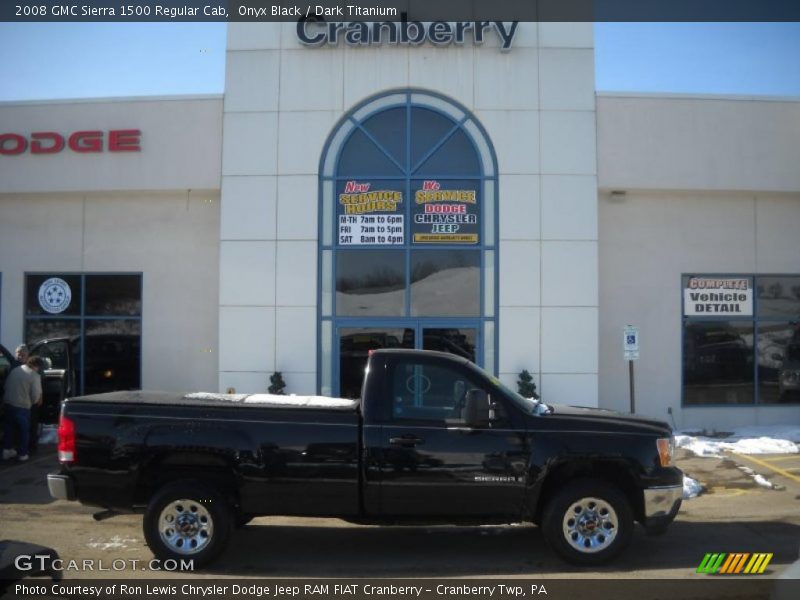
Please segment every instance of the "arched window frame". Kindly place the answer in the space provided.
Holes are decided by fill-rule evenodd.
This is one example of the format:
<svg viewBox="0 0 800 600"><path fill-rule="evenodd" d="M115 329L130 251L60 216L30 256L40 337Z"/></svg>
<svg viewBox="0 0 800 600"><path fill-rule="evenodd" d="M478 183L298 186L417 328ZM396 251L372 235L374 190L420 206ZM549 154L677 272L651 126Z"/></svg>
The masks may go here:
<svg viewBox="0 0 800 600"><path fill-rule="evenodd" d="M475 249L480 251L480 316L466 319L480 322L478 360L486 370L495 375L498 371L499 291L498 279L499 263L499 218L498 214L499 180L496 154L485 128L466 107L438 93L421 89L398 89L384 92L366 99L347 112L335 125L324 146L319 163L318 260L317 299L317 391L323 395L332 395L336 379L334 372L336 325L363 322L397 321L409 318L422 320L426 317L370 318L337 317L335 313L335 254L338 249L336 242L336 180L340 177L337 171L343 149L355 130L363 131L380 149L381 145L361 125L377 113L393 108L406 107L407 121L405 135L410 136L410 110L417 107L435 111L453 121L455 126L419 162L418 167L459 129L463 131L475 150L480 166L480 174L462 179L479 179L483 185L480 212L480 243L474 246L424 245L410 243L410 221L406 221L406 243L400 247L408 256L412 249ZM406 181L423 178L399 166ZM442 317L435 321L462 320L456 317ZM374 246L358 250L366 252L383 248ZM409 262L407 258L405 276L409 276ZM384 154L391 156L384 148Z"/></svg>

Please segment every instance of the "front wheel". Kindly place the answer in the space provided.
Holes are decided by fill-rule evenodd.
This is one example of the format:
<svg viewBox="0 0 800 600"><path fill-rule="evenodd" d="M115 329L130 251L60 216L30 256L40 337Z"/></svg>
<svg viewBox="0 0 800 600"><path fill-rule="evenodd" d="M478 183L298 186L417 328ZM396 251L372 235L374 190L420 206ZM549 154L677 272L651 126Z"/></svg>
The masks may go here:
<svg viewBox="0 0 800 600"><path fill-rule="evenodd" d="M232 525L231 509L227 501L218 493L204 484L195 482L177 482L163 487L153 497L148 505L143 521L143 531L147 544L156 557L162 560L193 560L194 569L208 564L222 552L227 544L230 536Z"/></svg>
<svg viewBox="0 0 800 600"><path fill-rule="evenodd" d="M552 497L545 508L542 520L543 535L550 546L563 558L570 563L582 565L594 565L608 562L621 553L630 542L633 528L633 516L627 497L616 487L603 481L591 479L579 479L569 483Z"/></svg>

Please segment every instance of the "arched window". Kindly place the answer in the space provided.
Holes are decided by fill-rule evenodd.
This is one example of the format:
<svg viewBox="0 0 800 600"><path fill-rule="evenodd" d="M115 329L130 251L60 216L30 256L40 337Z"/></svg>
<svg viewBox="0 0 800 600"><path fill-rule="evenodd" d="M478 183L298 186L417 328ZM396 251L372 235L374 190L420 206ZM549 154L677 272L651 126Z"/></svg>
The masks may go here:
<svg viewBox="0 0 800 600"><path fill-rule="evenodd" d="M494 152L482 126L465 108L441 96L417 90L400 90L370 98L348 113L332 131L320 161L319 361L318 376L320 394L353 397L358 395L368 350L383 347L421 348L451 352L469 358L490 371L496 372L497 170Z"/></svg>

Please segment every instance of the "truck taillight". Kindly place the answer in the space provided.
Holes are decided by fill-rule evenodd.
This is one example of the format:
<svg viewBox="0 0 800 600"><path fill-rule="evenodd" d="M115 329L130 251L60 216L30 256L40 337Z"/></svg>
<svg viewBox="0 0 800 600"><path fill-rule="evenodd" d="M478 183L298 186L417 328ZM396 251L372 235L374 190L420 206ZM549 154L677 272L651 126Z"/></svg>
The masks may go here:
<svg viewBox="0 0 800 600"><path fill-rule="evenodd" d="M76 454L76 431L74 422L66 416L61 415L58 430L58 458L61 463L74 463Z"/></svg>

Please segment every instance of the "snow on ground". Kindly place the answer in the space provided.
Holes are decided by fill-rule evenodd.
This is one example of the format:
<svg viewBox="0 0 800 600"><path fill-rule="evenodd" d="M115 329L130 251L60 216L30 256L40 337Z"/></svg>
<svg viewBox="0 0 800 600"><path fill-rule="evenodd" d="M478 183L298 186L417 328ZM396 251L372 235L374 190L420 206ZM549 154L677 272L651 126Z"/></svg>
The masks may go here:
<svg viewBox="0 0 800 600"><path fill-rule="evenodd" d="M696 497L700 495L704 491L704 487L696 480L684 475L683 482L683 498L688 499Z"/></svg>
<svg viewBox="0 0 800 600"><path fill-rule="evenodd" d="M777 487L776 485L769 481L761 475L756 473L748 467L739 464L738 468L753 479L757 485L764 487L768 489L773 489Z"/></svg>
<svg viewBox="0 0 800 600"><path fill-rule="evenodd" d="M684 448L699 456L719 457L725 451L730 451L741 454L787 454L800 452L800 425L776 425L774 426L748 426L735 429L723 437L710 437L706 435L699 435L695 432L685 431L677 431L675 437L677 447Z"/></svg>
<svg viewBox="0 0 800 600"><path fill-rule="evenodd" d="M730 432L717 434L703 432L707 435L699 435L695 432L685 431L677 431L675 437L677 447L684 448L701 457L721 457L726 450L740 454L788 454L800 452L800 425L777 425L775 426L750 426L737 428ZM683 494L684 499L696 497L703 491L702 484L691 478L684 475ZM763 476L744 466L738 466L739 469L752 478L757 485L770 489L778 487Z"/></svg>

